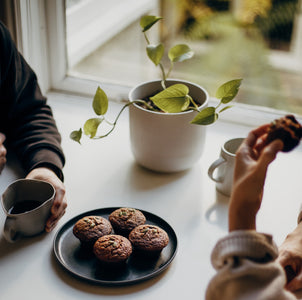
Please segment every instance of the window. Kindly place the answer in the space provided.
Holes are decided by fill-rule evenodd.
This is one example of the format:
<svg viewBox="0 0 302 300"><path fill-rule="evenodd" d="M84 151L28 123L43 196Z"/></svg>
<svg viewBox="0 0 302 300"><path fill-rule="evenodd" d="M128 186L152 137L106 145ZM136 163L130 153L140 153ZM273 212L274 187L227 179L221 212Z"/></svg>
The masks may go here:
<svg viewBox="0 0 302 300"><path fill-rule="evenodd" d="M84 74L89 77L101 78L113 82L118 78L125 83L129 82L128 79L135 71L129 72L131 66L139 66L142 61L141 55L144 48L144 40L137 25L141 15L149 13L158 14L158 0L126 0L122 1L118 0L113 0L109 1L105 0L70 0L66 2L66 34L67 42L68 72L71 74L77 73ZM125 68L129 73L123 74Z"/></svg>
<svg viewBox="0 0 302 300"><path fill-rule="evenodd" d="M293 0L274 0L250 1L246 0L218 1L187 0L178 2L178 14L175 18L175 24L186 38L191 40L191 44L196 52L195 58L191 60L189 64L179 66L180 75L184 72L189 79L206 86L213 96L217 83L235 77L244 78L244 84L238 99L242 103L270 107L302 114L302 99L301 95L302 77L302 45L301 41L302 33L301 1Z"/></svg>
<svg viewBox="0 0 302 300"><path fill-rule="evenodd" d="M103 0L79 0L63 1L57 1L46 1L47 6L48 24L50 29L51 49L50 54L52 58L51 66L52 84L57 89L90 94L94 94L97 84L101 84L112 99L125 99L133 83L154 78L156 69L145 66L145 42L137 24L141 16L145 14L158 14L158 0L113 0L109 1ZM62 32L66 27L66 35ZM58 66L58 58L62 59ZM154 33L156 39L158 34Z"/></svg>
<svg viewBox="0 0 302 300"><path fill-rule="evenodd" d="M152 30L152 41L163 40L165 44L188 43L195 52L194 58L182 64L176 64L172 77L190 80L203 85L213 96L218 85L229 79L238 78L244 79L237 101L244 104L248 104L259 110L259 106L266 110L270 108L302 114L302 0L296 0L157 0L65 0L45 0L45 17L47 21L48 49L51 86L56 89L93 95L97 84L101 84L112 98L120 99L125 98L130 87L140 82L161 77L160 73L148 59L145 53L145 43L138 24L141 14L156 14L164 17L163 23Z"/></svg>

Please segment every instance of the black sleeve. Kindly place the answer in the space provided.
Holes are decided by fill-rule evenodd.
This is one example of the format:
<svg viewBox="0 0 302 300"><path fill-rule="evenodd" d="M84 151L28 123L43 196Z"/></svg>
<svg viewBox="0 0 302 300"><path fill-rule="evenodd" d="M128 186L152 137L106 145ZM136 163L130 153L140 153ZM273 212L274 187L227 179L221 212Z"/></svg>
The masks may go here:
<svg viewBox="0 0 302 300"><path fill-rule="evenodd" d="M46 98L42 95L38 84L36 75L16 48L7 29L6 29L0 21L0 61L1 65L0 82L0 104L2 108L0 114L0 130L6 135L8 145L14 148L27 173L38 166L45 166L55 171L59 178L63 181L63 176L62 169L65 163L65 159L61 145L61 137L58 131L51 109L47 104Z"/></svg>

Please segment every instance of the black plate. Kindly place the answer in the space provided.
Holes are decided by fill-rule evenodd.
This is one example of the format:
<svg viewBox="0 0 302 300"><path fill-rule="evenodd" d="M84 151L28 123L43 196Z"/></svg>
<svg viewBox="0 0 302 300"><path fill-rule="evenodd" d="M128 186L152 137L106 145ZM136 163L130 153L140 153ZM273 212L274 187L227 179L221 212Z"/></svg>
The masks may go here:
<svg viewBox="0 0 302 300"><path fill-rule="evenodd" d="M96 215L104 217L108 219L110 213L119 207L108 207L85 212L73 218L63 225L57 233L54 240L54 253L59 263L69 272L79 278L94 283L102 285L123 285L137 283L151 278L159 274L166 269L175 257L177 248L177 238L175 233L171 226L166 221L151 213L141 210L140 211L145 215L147 224L157 225L166 231L169 237L169 244L162 251L159 256L146 258L138 255L132 254L127 262L122 266L112 268L99 263L91 251L88 251L81 246L80 242L73 234L73 227L76 222L83 217L89 215Z"/></svg>

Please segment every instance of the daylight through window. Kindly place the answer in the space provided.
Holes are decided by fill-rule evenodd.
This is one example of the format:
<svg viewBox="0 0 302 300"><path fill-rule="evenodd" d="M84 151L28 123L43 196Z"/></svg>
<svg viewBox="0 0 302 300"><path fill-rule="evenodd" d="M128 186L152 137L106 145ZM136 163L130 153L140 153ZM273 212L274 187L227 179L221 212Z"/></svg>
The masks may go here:
<svg viewBox="0 0 302 300"><path fill-rule="evenodd" d="M181 64L176 64L171 77L193 81L205 87L212 97L221 83L234 78L244 78L237 101L242 103L273 108L302 114L302 0L164 0L160 1L152 0L109 0L68 0L66 4L66 22L68 61L69 66L68 73L73 76L95 79L101 82L109 82L130 87L143 81L160 78L159 70L150 62L146 55L145 48L146 44L140 29L139 20L142 15L149 14L164 16L162 22L152 29L152 39L154 43L162 41L166 44L187 43L195 52L193 59Z"/></svg>

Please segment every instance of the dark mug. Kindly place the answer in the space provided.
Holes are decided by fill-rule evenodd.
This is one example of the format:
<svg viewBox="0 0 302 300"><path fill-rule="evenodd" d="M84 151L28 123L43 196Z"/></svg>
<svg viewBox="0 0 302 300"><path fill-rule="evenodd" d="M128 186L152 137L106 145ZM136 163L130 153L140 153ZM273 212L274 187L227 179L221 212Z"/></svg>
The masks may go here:
<svg viewBox="0 0 302 300"><path fill-rule="evenodd" d="M2 199L1 200L3 209L6 215L6 220L4 225L3 234L5 239L10 242L14 242L23 236L27 237L36 235L44 231L47 219L49 218L51 209L55 196L55 188L49 183L41 180L25 179L19 179L10 184L2 195Z"/></svg>

